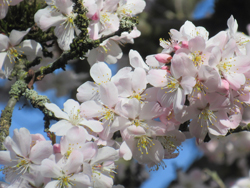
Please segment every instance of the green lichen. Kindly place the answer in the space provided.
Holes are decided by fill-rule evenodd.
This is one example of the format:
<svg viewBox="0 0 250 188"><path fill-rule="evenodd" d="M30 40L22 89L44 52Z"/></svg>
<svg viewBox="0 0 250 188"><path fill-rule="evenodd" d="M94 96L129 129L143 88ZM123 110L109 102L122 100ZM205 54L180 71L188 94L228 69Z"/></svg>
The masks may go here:
<svg viewBox="0 0 250 188"><path fill-rule="evenodd" d="M135 26L136 26L139 24L139 20L138 17L123 17L120 22L120 28L122 31L126 31L131 32Z"/></svg>

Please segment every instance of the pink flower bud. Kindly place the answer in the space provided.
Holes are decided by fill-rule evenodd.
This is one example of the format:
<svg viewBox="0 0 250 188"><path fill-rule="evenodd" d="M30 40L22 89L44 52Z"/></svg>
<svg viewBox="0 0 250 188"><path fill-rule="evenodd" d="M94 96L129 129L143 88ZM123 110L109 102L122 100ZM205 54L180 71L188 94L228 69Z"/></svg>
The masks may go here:
<svg viewBox="0 0 250 188"><path fill-rule="evenodd" d="M95 20L93 21L98 20L99 20L99 16L97 12L91 17L91 20Z"/></svg>
<svg viewBox="0 0 250 188"><path fill-rule="evenodd" d="M55 144L54 143L53 148L54 153L60 153L61 152L60 148L60 144Z"/></svg>
<svg viewBox="0 0 250 188"><path fill-rule="evenodd" d="M188 48L188 41L182 41L182 48Z"/></svg>
<svg viewBox="0 0 250 188"><path fill-rule="evenodd" d="M166 66L161 67L162 70L168 70L168 67Z"/></svg>
<svg viewBox="0 0 250 188"><path fill-rule="evenodd" d="M181 48L179 45L175 45L174 48L175 52L176 51Z"/></svg>
<svg viewBox="0 0 250 188"><path fill-rule="evenodd" d="M160 62L161 63L165 63L163 64L168 63L171 61L172 57L172 56L168 54L164 54L160 53L156 55L155 56L156 60Z"/></svg>

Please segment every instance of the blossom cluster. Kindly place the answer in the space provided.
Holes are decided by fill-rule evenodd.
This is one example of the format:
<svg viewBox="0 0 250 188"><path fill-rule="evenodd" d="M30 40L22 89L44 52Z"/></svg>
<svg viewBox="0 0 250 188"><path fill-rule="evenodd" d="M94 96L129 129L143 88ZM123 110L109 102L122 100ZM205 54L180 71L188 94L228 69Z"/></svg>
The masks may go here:
<svg viewBox="0 0 250 188"><path fill-rule="evenodd" d="M98 0L94 1L86 0L82 0L83 6L88 10L86 15L90 21L88 28L88 34L91 39L96 40L102 38L100 37L108 36L114 33L119 30L120 26L120 22L123 17L132 17L142 12L146 4L144 0ZM79 29L74 22L77 16L77 14L73 12L73 8L74 4L71 0L56 0L50 1L46 1L48 6L44 9L40 9L34 16L35 21L40 28L44 31L46 31L51 27L55 27L54 33L57 38L58 46L63 50L70 50L70 45L75 37L79 35L81 31ZM105 40L101 43L99 47L91 50L87 53L88 61L92 66L96 62L100 61L104 61L111 64L116 63L118 58L119 60L122 56L122 52L118 44L121 43L133 43L133 38L140 36L140 33L135 27L134 32L129 33L127 32L123 32L120 37L116 35Z"/></svg>
<svg viewBox="0 0 250 188"><path fill-rule="evenodd" d="M244 34L237 32L237 21L231 16L228 21L228 30L221 32L209 39L207 30L202 27L196 27L191 21L186 21L179 31L171 28L169 41L161 39L159 44L164 48L161 53L147 56L145 62L136 50L130 50L129 55L130 67L124 67L112 76L111 71L106 63L115 63L123 55L117 43L131 42L141 34L135 27L131 33L125 32L118 36L111 37L104 41L98 48L90 50L87 56L91 65L90 74L94 82L90 81L84 83L77 90L77 101L70 99L65 102L63 110L53 103L46 103L45 106L59 121L51 126L49 131L57 136L61 136L60 143L52 143L39 134L33 135L25 128L15 129L13 138L8 136L3 144L8 151L0 151L0 164L4 165L2 170L6 176L6 180L11 185L2 183L2 187L79 187L108 188L121 186L113 186L113 178L115 171L115 163L120 157L125 160L136 159L140 164L144 164L155 170L166 166L163 160L178 156L181 143L187 138L195 137L198 144L202 143L206 137L225 136L231 130L249 123L249 110L250 48L249 37ZM90 38L95 39L112 34L118 30L120 19L124 16L129 17L141 12L145 6L145 2L141 0L105 0L83 1L83 5L88 9L87 16L91 22L88 29ZM59 47L63 50L69 50L73 38L78 35L80 31L74 23L75 16L72 0L47 1L48 6L38 11L35 16L35 22L44 32L53 26ZM0 38L4 39L1 46L0 66L5 65L7 58L9 64L19 58L18 50L14 46L18 45L29 30L24 32L12 31L10 38L0 34ZM29 53L37 56L41 51L40 45L28 40L29 45L22 49L24 54L29 58ZM190 119L190 124L187 131L181 133L180 126ZM31 53L27 48L32 47L36 51Z"/></svg>
<svg viewBox="0 0 250 188"><path fill-rule="evenodd" d="M225 136L229 130L237 128L240 124L243 126L249 122L249 117L248 113L249 109L249 72L250 68L249 49L250 45L248 36L242 33L237 32L238 25L236 20L231 16L227 21L228 30L220 32L211 38L208 38L208 33L204 27L195 27L190 21L186 21L179 31L172 29L170 31L171 39L168 41L160 40L160 45L164 48L161 54L147 56L147 62L151 67L148 73L148 82L159 89L157 94L158 100L163 107L172 108L174 113L175 119L182 123L190 119L189 131L190 135L196 137L197 143L202 143L208 133L210 138L214 136ZM174 53L173 57L169 54ZM171 61L171 65L167 64Z"/></svg>

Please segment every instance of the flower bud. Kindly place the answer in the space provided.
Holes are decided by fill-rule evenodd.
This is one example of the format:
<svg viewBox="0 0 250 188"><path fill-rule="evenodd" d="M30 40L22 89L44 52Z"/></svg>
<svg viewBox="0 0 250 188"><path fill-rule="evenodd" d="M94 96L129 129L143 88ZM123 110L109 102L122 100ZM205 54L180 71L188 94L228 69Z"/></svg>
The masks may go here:
<svg viewBox="0 0 250 188"><path fill-rule="evenodd" d="M165 63L163 64L168 63L171 61L172 57L172 56L168 54L164 54L160 53L160 54L155 55L156 60L160 62L161 63Z"/></svg>

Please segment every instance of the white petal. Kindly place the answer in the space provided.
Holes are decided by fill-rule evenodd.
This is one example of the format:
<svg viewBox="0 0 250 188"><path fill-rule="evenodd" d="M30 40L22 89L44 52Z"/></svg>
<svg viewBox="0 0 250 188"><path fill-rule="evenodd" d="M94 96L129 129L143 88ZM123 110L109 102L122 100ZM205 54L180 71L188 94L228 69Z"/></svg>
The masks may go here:
<svg viewBox="0 0 250 188"><path fill-rule="evenodd" d="M9 46L10 40L6 35L2 34L0 34L0 52L3 51L7 50Z"/></svg>
<svg viewBox="0 0 250 188"><path fill-rule="evenodd" d="M110 68L103 62L100 62L95 64L91 67L90 72L90 74L94 81L99 84L108 83L106 82L110 81L110 79L112 75Z"/></svg>
<svg viewBox="0 0 250 188"><path fill-rule="evenodd" d="M24 40L20 45L19 44L20 48L16 50L20 51L19 50L23 52L24 52L24 53L29 61L33 61L36 57L42 57L42 46L40 44L33 40Z"/></svg>
<svg viewBox="0 0 250 188"><path fill-rule="evenodd" d="M52 103L45 103L45 107L49 110L53 112L56 117L59 118L69 120L69 116L64 112L56 105Z"/></svg>
<svg viewBox="0 0 250 188"><path fill-rule="evenodd" d="M90 165L99 164L105 161L115 161L119 159L119 156L118 151L111 147L107 147L108 146L98 149L98 153L96 157L89 163L92 164Z"/></svg>
<svg viewBox="0 0 250 188"><path fill-rule="evenodd" d="M11 45L14 46L18 45L26 34L29 32L30 28L25 31L22 31L12 30L9 37Z"/></svg>
<svg viewBox="0 0 250 188"><path fill-rule="evenodd" d="M86 82L79 87L78 86L77 92L78 92L76 96L78 100L78 101L83 102L90 100L95 100L99 99L99 93L97 92L98 90L98 86L92 82L88 81Z"/></svg>
<svg viewBox="0 0 250 188"><path fill-rule="evenodd" d="M42 160L48 158L51 154L52 156L53 151L53 147L52 146L51 141L41 141L37 143L31 148L29 159L33 162L31 163L37 164L41 164Z"/></svg>
<svg viewBox="0 0 250 188"><path fill-rule="evenodd" d="M146 70L150 69L149 68L145 63L142 58L138 52L134 50L130 50L129 55L130 62L131 66L135 68L138 67L144 68Z"/></svg>
<svg viewBox="0 0 250 188"><path fill-rule="evenodd" d="M115 85L114 83L110 82L108 82L108 83L100 85L100 97L102 102L106 105L111 108L111 107L115 107L114 106L118 101L118 90Z"/></svg>

